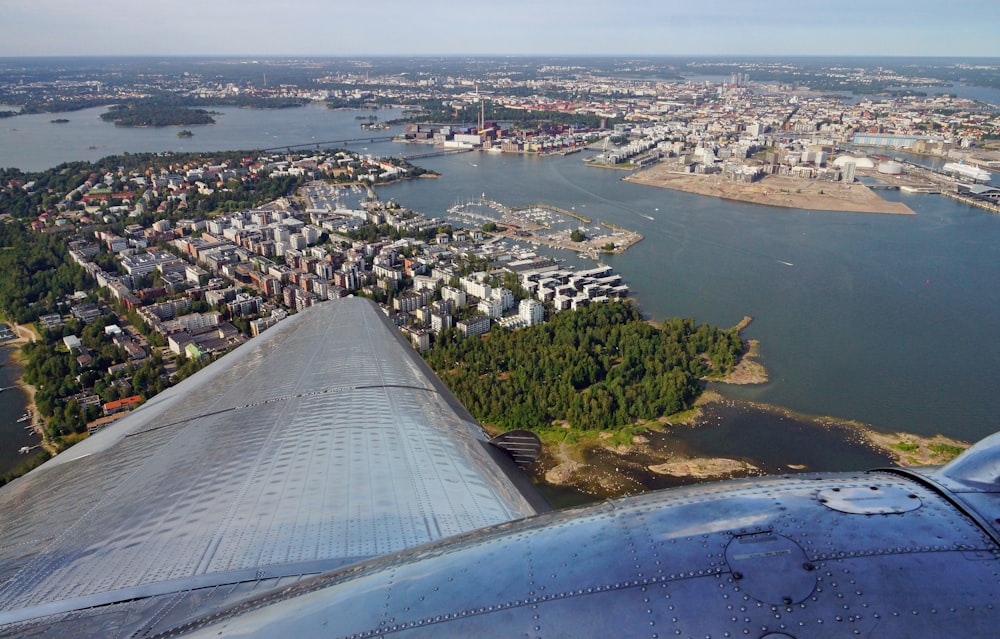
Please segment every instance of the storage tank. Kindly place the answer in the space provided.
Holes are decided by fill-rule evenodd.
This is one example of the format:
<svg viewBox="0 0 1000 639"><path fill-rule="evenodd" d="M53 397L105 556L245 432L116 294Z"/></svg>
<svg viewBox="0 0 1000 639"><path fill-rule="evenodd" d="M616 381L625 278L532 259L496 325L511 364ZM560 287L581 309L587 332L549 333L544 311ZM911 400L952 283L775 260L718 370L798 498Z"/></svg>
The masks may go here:
<svg viewBox="0 0 1000 639"><path fill-rule="evenodd" d="M894 161L884 161L879 164L877 170L879 174L894 175L901 175L903 172L903 168L901 163Z"/></svg>

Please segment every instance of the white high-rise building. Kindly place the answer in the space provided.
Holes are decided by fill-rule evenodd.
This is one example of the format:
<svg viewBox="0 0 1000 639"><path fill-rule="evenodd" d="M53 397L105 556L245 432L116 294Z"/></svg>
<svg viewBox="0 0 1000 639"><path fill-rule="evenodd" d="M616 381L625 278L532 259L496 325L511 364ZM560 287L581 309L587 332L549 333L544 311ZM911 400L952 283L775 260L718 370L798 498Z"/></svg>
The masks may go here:
<svg viewBox="0 0 1000 639"><path fill-rule="evenodd" d="M481 300L478 304L478 310L487 316L493 319L498 319L502 317L503 309L501 300L492 298Z"/></svg>
<svg viewBox="0 0 1000 639"><path fill-rule="evenodd" d="M491 286L485 283L485 273L476 273L471 276L467 276L460 279L460 287L469 294L480 299L486 299L490 297L492 292Z"/></svg>
<svg viewBox="0 0 1000 639"><path fill-rule="evenodd" d="M514 307L514 295L509 289L503 288L497 288L492 290L491 294L491 298L501 301L502 311L506 311Z"/></svg>
<svg viewBox="0 0 1000 639"><path fill-rule="evenodd" d="M455 308L464 308L467 303L466 292L460 289L455 288L448 286L444 286L441 291L442 299L446 301L453 301Z"/></svg>
<svg viewBox="0 0 1000 639"><path fill-rule="evenodd" d="M518 310L518 316L530 325L534 325L540 323L544 320L544 305L537 300L529 299L524 299L519 303Z"/></svg>

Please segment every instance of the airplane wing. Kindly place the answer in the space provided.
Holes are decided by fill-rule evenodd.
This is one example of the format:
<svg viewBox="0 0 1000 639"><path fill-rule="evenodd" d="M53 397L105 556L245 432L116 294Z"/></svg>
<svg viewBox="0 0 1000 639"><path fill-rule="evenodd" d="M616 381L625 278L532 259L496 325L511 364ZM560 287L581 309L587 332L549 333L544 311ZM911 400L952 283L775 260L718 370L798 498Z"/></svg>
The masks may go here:
<svg viewBox="0 0 1000 639"><path fill-rule="evenodd" d="M303 312L149 402L130 416L0 490L0 637L336 637L341 639L459 637L854 637L996 637L1000 611L1000 433L985 439L943 469L797 475L686 487L529 517L543 507L512 466L371 303L344 299Z"/></svg>
<svg viewBox="0 0 1000 639"><path fill-rule="evenodd" d="M346 299L319 305L295 315L142 406L133 413L0 490L0 636L134 636L227 606L248 596L287 587L305 577L450 536L526 517L548 508L505 454L489 444L482 430L371 301Z"/></svg>
<svg viewBox="0 0 1000 639"><path fill-rule="evenodd" d="M278 593L256 597L208 618L195 620L154 638L185 637L190 639L295 637L425 639L446 637L488 639L519 637L552 639L663 638L842 639L846 637L885 639L996 638L1000 623L1000 433L980 443L940 471L890 469L862 473L802 474L715 483L664 490L538 516L449 539L310 579Z"/></svg>

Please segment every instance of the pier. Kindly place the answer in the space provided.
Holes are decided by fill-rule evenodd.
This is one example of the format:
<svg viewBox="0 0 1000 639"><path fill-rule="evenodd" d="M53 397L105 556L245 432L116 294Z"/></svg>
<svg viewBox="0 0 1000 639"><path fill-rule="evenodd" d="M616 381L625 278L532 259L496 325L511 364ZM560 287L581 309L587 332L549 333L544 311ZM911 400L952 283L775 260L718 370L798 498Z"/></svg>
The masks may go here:
<svg viewBox="0 0 1000 639"><path fill-rule="evenodd" d="M586 224L590 224L592 221L591 219L571 211L547 204L528 204L530 205L519 206L510 208L511 212L515 212L533 209L545 209L569 216Z"/></svg>
<svg viewBox="0 0 1000 639"><path fill-rule="evenodd" d="M941 191L941 194L945 196L972 206L984 209L993 213L1000 214L1000 204L992 203L976 198L964 195L951 191Z"/></svg>

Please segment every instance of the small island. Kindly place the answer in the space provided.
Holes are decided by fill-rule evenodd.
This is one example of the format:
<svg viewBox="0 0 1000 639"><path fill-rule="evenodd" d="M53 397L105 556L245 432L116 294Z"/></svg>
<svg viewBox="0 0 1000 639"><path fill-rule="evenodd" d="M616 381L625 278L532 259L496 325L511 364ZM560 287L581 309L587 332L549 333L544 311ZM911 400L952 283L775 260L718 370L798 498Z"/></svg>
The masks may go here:
<svg viewBox="0 0 1000 639"><path fill-rule="evenodd" d="M193 132L187 129L183 129L177 133L177 137L182 138L190 138L194 136Z"/></svg>
<svg viewBox="0 0 1000 639"><path fill-rule="evenodd" d="M50 120L50 123L57 124L63 124L68 123L71 121L69 119L63 118L58 118L56 119Z"/></svg>

